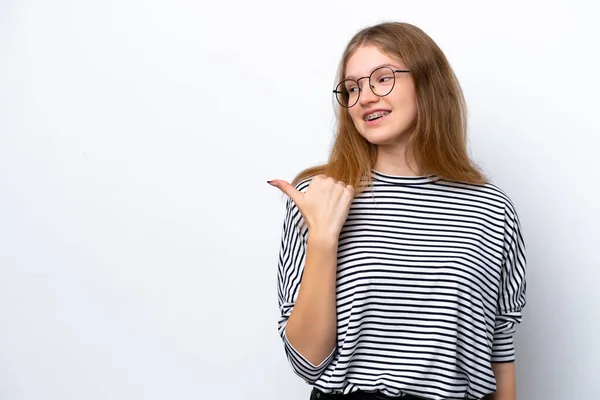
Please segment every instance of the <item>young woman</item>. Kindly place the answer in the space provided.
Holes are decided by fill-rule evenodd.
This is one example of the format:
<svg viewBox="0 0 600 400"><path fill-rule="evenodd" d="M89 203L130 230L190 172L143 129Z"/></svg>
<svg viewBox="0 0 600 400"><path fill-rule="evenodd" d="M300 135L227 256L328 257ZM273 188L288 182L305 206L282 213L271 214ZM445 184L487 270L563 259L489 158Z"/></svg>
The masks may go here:
<svg viewBox="0 0 600 400"><path fill-rule="evenodd" d="M466 147L466 109L461 88L444 54L429 36L413 25L402 23L384 23L363 29L350 40L341 60L334 94L338 104L338 128L328 163L304 170L290 184L282 180L268 181L288 195L278 266L279 330L288 360L296 374L313 386L311 399L372 399L393 398L442 400L455 399L477 399L512 400L516 399L513 336L525 303L525 244L514 204L500 188L489 182L469 158Z"/></svg>

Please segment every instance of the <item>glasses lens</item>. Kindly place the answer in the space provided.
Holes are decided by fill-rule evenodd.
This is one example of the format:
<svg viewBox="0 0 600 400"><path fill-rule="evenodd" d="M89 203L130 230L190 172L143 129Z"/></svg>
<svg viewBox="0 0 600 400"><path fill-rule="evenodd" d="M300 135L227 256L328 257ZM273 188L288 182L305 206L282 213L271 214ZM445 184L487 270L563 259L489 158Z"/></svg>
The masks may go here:
<svg viewBox="0 0 600 400"><path fill-rule="evenodd" d="M357 82L353 80L344 80L337 85L336 90L336 98L339 103L344 107L352 107L357 102L359 94L359 90Z"/></svg>
<svg viewBox="0 0 600 400"><path fill-rule="evenodd" d="M376 95L381 96L385 96L391 92L394 86L395 82L395 78L394 71L390 68L386 67L382 67L373 71L370 77L370 83L373 91Z"/></svg>

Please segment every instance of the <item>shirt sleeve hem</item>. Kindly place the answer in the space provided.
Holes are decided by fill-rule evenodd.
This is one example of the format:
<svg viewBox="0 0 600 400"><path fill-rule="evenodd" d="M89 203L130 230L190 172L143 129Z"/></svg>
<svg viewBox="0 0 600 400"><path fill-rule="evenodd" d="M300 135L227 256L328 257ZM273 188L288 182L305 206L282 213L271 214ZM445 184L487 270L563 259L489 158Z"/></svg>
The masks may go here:
<svg viewBox="0 0 600 400"><path fill-rule="evenodd" d="M284 341L286 346L293 352L296 357L301 359L304 363L311 367L315 370L320 370L330 362L335 352L336 348L334 347L330 353L319 365L315 365L307 359L296 349L294 347L289 341L287 337L287 333L284 329Z"/></svg>

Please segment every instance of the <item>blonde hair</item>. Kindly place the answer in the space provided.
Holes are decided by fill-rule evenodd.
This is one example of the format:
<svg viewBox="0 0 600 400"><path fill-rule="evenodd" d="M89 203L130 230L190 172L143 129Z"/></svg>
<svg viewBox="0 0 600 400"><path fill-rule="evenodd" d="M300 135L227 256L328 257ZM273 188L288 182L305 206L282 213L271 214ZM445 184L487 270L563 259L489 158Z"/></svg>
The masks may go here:
<svg viewBox="0 0 600 400"><path fill-rule="evenodd" d="M416 91L417 113L410 139L415 160L420 169L443 179L478 184L486 183L487 179L479 168L469 157L467 150L467 126L466 103L459 83L443 52L429 36L419 28L408 23L387 22L364 28L356 33L347 45L339 64L336 81L342 81L348 60L359 47L366 45L374 45L387 55L402 60L411 72ZM307 168L299 173L293 180L293 185L308 177L324 174L354 186L357 195L367 186L372 184L371 171L377 158L377 146L367 141L357 130L347 109L338 104L336 109L337 127L328 161L324 164Z"/></svg>

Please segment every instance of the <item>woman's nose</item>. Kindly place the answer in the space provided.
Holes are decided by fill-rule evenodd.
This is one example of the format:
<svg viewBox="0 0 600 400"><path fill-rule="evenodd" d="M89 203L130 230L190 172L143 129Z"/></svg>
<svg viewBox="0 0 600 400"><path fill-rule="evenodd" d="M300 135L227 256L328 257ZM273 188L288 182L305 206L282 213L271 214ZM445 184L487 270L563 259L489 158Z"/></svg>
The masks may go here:
<svg viewBox="0 0 600 400"><path fill-rule="evenodd" d="M359 101L362 105L370 103L378 100L379 98L378 96L374 94L370 87L368 82L365 82L362 89L361 89Z"/></svg>

